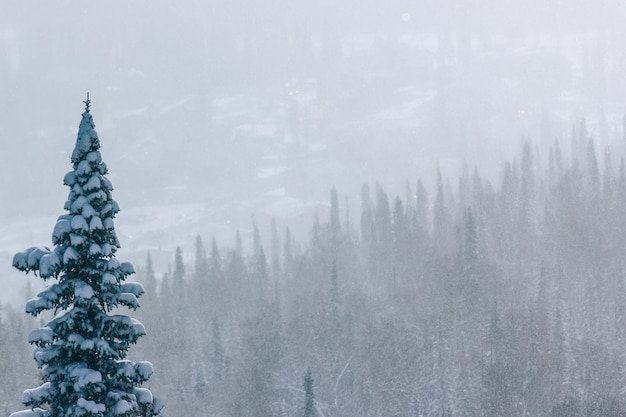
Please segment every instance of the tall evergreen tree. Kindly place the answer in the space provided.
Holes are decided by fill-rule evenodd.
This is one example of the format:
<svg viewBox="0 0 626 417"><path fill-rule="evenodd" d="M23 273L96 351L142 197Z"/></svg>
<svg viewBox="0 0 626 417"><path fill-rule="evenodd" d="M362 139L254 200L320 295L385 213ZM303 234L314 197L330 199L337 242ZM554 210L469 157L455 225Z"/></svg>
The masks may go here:
<svg viewBox="0 0 626 417"><path fill-rule="evenodd" d="M421 240L428 236L429 232L428 211L429 204L427 192L421 180L418 180L416 191L416 212L415 229L416 239Z"/></svg>
<svg viewBox="0 0 626 417"><path fill-rule="evenodd" d="M272 218L271 223L271 255L270 266L272 275L276 278L280 276L281 269L280 266L280 242L278 236L278 231L276 222L275 218Z"/></svg>
<svg viewBox="0 0 626 417"><path fill-rule="evenodd" d="M440 246L443 244L442 241L446 236L447 232L447 223L448 221L447 214L448 216L445 198L443 179L438 163L437 166L437 182L436 195L433 210L433 236L436 241L440 242Z"/></svg>
<svg viewBox="0 0 626 417"><path fill-rule="evenodd" d="M209 269L206 253L204 246L203 241L200 235L197 235L195 242L195 257L194 278L196 285L202 285L201 282L206 282Z"/></svg>
<svg viewBox="0 0 626 417"><path fill-rule="evenodd" d="M71 160L73 169L64 178L64 183L71 189L64 208L69 212L58 217L52 236L53 250L43 247L33 247L14 255L13 266L26 273L32 271L46 281L50 279L57 281L26 304L26 312L36 316L45 311L53 311L57 315L43 327L31 331L28 340L34 346L34 358L45 382L37 388L25 390L22 402L33 410L12 414L48 417L88 417L137 416L157 415L162 408L148 389L139 386L150 378L154 366L149 362L135 362L125 359L129 347L145 334L144 326L140 322L125 315L111 313L118 307L139 308L138 297L145 291L139 283L123 283L134 270L130 263L118 261L115 256L119 243L114 230L113 218L120 209L110 194L113 188L106 176L108 168L101 158L99 141L90 111L90 100L87 98Z"/></svg>
<svg viewBox="0 0 626 417"><path fill-rule="evenodd" d="M260 232L254 216L254 215L250 218L252 219L253 233L253 252L255 257L259 256L262 249L262 245L261 241Z"/></svg>
<svg viewBox="0 0 626 417"><path fill-rule="evenodd" d="M597 157L593 140L589 138L587 146L587 168L588 182L593 198L599 193L600 177Z"/></svg>
<svg viewBox="0 0 626 417"><path fill-rule="evenodd" d="M290 277L293 272L294 260L294 254L293 245L290 228L287 226L285 233L283 256L283 269L285 276Z"/></svg>
<svg viewBox="0 0 626 417"><path fill-rule="evenodd" d="M210 278L211 283L215 286L221 284L222 276L222 259L220 254L219 247L217 241L215 237L213 237L211 243L211 252L208 261L208 275Z"/></svg>
<svg viewBox="0 0 626 417"><path fill-rule="evenodd" d="M335 187L333 187L330 192L330 224L332 239L332 243L334 247L336 247L341 228L339 217L339 208L338 197L337 192Z"/></svg>
<svg viewBox="0 0 626 417"><path fill-rule="evenodd" d="M303 386L305 394L305 403L303 417L314 417L314 398L313 385L314 381L311 370L307 368L304 378Z"/></svg>
<svg viewBox="0 0 626 417"><path fill-rule="evenodd" d="M157 285L156 280L153 264L150 252L148 252L147 257L145 275L145 281L146 285L145 286L146 296L153 300L156 299L156 289Z"/></svg>
<svg viewBox="0 0 626 417"><path fill-rule="evenodd" d="M182 249L178 245L175 251L175 255L173 277L173 281L174 285L181 287L180 290L182 291L183 280L185 275L186 268L184 262L182 254Z"/></svg>

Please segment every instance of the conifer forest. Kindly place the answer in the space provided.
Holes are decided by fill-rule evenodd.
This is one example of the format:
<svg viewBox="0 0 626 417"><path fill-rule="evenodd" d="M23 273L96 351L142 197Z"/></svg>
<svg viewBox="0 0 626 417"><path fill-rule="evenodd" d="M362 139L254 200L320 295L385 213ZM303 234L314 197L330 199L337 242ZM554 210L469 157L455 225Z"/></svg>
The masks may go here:
<svg viewBox="0 0 626 417"><path fill-rule="evenodd" d="M626 322L626 234L626 166L607 151L603 155L604 169L600 172L597 152L582 128L575 131L580 153L575 159L564 158L556 140L547 155L536 154L530 141L522 141L519 157L504 164L501 179L494 185L472 170L452 182L439 177L433 196L427 194L421 181L408 182L406 198L391 196L375 184L362 185L362 212L347 223L334 188L330 192L328 222L314 221L308 241L295 243L287 230L275 230L263 240L255 234L253 251L245 257L238 245L231 251L220 250L219 242L195 239L195 254L175 253L172 272L153 271L149 254L139 276L149 295L139 315L149 328L159 329L172 337L148 339L136 349L162 369L153 382L173 409L194 415L259 416L299 416L306 404L302 381L308 368L314 379L315 408L320 416L624 416ZM190 352L184 367L177 356L161 356L159 352Z"/></svg>
<svg viewBox="0 0 626 417"><path fill-rule="evenodd" d="M196 236L193 254L175 250L169 270L155 270L150 252L136 269L146 292L135 315L151 333L131 349L131 357L150 358L157 370L149 382L166 404L165 415L224 416L300 416L363 416L625 416L623 397L625 368L626 272L623 255L626 248L626 165L607 150L600 159L583 126L574 129L573 146L579 151L574 158L564 157L559 140L554 140L547 155L539 154L528 139L521 142L518 157L503 164L502 175L496 184L482 178L478 170L467 170L454 181L439 174L431 195L420 180L406 182L406 197L391 196L378 184L363 184L360 215L345 216L335 188L330 189L327 218L313 217L308 239L296 242L289 229L278 230L274 222L270 236L261 236L255 222L252 250L245 253L239 232L233 236L233 249L224 250L218 241ZM23 388L38 380L24 335L36 322L11 308L3 309L0 374L17 376L2 379L3 412L11 411Z"/></svg>
<svg viewBox="0 0 626 417"><path fill-rule="evenodd" d="M47 1L0 0L0 417L626 417L626 28L626 3L615 0L323 0Z"/></svg>

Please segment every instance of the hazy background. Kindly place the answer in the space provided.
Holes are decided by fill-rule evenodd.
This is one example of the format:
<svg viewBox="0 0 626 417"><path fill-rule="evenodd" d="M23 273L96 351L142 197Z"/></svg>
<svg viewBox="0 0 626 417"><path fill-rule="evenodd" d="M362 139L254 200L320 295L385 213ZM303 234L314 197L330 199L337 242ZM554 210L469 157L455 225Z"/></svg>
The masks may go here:
<svg viewBox="0 0 626 417"><path fill-rule="evenodd" d="M137 0L97 2L61 1L2 1L0 12L0 272L3 279L0 303L17 297L16 285L25 279L9 267L13 252L35 245L50 245L50 234L68 193L61 180L67 171L86 92L91 92L92 110L121 211L116 228L122 244L120 259L143 262L149 249L159 270L171 262L177 244L190 254L194 235L215 236L223 246L233 245L236 228L249 238L252 213L262 229L268 229L270 217L305 234L317 208L324 217L330 187L337 186L342 203L352 207L355 218L359 217L358 196L361 183L378 181L391 192L403 193L406 179L414 184L420 177L430 186L438 165L452 179L463 167L477 164L487 178L498 178L501 161L517 153L521 137L529 137L539 149L559 136L567 149L571 129L583 119L599 148L621 149L624 141L623 117L626 104L626 4L621 1L491 0L469 1L414 0L190 1Z"/></svg>

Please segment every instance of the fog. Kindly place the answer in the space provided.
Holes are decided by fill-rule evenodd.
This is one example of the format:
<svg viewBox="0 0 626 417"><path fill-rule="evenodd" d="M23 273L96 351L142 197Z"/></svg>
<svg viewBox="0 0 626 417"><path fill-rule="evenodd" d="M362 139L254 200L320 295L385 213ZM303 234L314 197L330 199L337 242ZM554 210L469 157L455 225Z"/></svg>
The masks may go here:
<svg viewBox="0 0 626 417"><path fill-rule="evenodd" d="M10 268L12 254L29 246L50 244L50 234L68 193L61 179L71 167L69 161L87 92L116 199L122 208L115 225L122 247L118 255L142 267L149 251L159 274L172 268L175 247L181 246L191 265L196 235L209 242L214 236L225 253L235 247L235 231L241 231L246 253L254 253L254 224L258 224L265 247L269 247L273 219L281 232L288 226L298 242L308 241L316 212L323 223L329 220L329 191L336 186L344 218L358 229L363 209L361 188L364 183L385 189L391 200L421 179L434 202L438 169L456 192L458 177L477 171L494 185L505 177L504 162L519 158L523 142L530 143L537 171L547 171L547 156L557 138L567 159L578 157L573 131L584 130L601 156L610 148L613 158L599 158L599 166L618 165L625 146L626 78L626 3L615 0L533 0L522 2L495 0L452 1L448 0L344 0L184 1L144 0L99 2L12 0L0 4L0 193L0 271L3 281L0 303L22 304L26 277Z"/></svg>
<svg viewBox="0 0 626 417"><path fill-rule="evenodd" d="M4 160L2 166L3 216L50 215L61 203L66 190L61 185L85 93L91 91L96 121L121 205L126 208L155 203L177 203L252 200L270 190L284 188L287 195L306 200L324 198L332 185L350 196L364 181L376 181L401 190L406 179L433 177L436 162L456 176L463 160L492 177L499 174L502 160L510 157L523 135L540 145L558 136L565 139L574 123L584 116L595 139L607 144L617 136L624 107L624 32L619 18L626 11L620 2L574 2L542 1L520 3L496 1L288 2L181 2L143 1L83 4L70 1L28 4L10 1L2 5L0 44L3 122L0 131ZM248 207L244 211L263 211L263 207Z"/></svg>

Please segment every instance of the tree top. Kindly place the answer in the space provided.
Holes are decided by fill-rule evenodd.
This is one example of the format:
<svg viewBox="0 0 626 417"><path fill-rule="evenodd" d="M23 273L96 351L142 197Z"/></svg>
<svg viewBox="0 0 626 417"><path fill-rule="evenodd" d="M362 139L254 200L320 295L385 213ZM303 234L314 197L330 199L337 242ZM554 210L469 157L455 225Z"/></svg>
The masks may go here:
<svg viewBox="0 0 626 417"><path fill-rule="evenodd" d="M85 111L88 112L90 111L90 103L89 92L87 92L87 99L84 101L85 105Z"/></svg>

